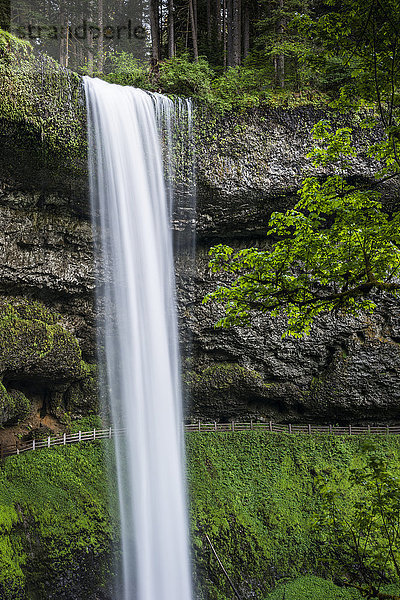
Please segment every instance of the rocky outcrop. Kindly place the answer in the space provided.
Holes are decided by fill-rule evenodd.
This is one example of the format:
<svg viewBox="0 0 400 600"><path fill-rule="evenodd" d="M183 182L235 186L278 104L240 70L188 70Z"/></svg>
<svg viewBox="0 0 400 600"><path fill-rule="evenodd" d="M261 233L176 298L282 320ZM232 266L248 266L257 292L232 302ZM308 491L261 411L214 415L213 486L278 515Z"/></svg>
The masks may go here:
<svg viewBox="0 0 400 600"><path fill-rule="evenodd" d="M7 302L0 300L0 426L15 424L38 411L42 417L51 415L62 420L66 413L75 416L96 412L98 408L97 401L96 367L83 361L81 349L75 336L62 325L62 316L50 311L38 302L23 300L10 302L10 297Z"/></svg>
<svg viewBox="0 0 400 600"><path fill-rule="evenodd" d="M350 182L376 187L381 193L384 201L389 210L399 209L400 183L392 180L376 186L375 175L378 163L367 154L371 145L383 136L377 119L375 128L369 129L361 128L361 122L374 116L370 113L339 115L332 110L306 106L291 110L266 108L249 114L241 114L218 121L199 121L198 152L198 213L197 234L201 240L253 239L264 234L271 212L287 210L297 199L297 191L305 176L312 175L323 177L329 172L325 169L314 169L306 155L313 146L311 129L322 118L332 122L333 127L349 127L353 129L354 144L358 153L357 158L353 159L349 174Z"/></svg>
<svg viewBox="0 0 400 600"><path fill-rule="evenodd" d="M186 281L177 287L184 291L180 312L185 342L192 345L193 361L185 361L185 382L191 392L192 399L188 407L188 414L194 418L221 420L259 418L281 422L316 422L332 424L398 422L400 417L400 313L398 299L377 297L377 309L373 315L360 315L357 319L341 315L318 319L309 335L303 339L283 338L286 320L255 315L251 328L237 327L230 329L217 329L213 326L221 315L221 307L201 303L205 294L223 282L220 276L211 275L207 267L207 253L204 248L198 253L194 286L190 287Z"/></svg>

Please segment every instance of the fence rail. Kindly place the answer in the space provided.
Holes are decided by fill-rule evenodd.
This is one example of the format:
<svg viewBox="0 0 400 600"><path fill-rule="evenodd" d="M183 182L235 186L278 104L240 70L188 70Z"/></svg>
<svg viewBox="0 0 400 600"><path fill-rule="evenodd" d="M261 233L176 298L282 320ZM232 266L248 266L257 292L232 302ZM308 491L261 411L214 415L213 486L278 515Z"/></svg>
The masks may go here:
<svg viewBox="0 0 400 600"><path fill-rule="evenodd" d="M199 422L183 425L185 432L227 432L258 431L281 434L300 434L361 435L375 434L388 435L400 435L400 425L376 425L354 426L320 425L308 424L304 425L294 424L279 424L272 422L259 422L255 421L245 422L230 421L229 423L207 422ZM28 451L32 451L57 446L64 446L72 444L112 438L127 433L127 429L110 427L105 429L94 429L90 431L81 431L71 434L64 433L58 436L48 436L47 438L25 442L18 442L13 445L0 444L0 459L13 455L18 455Z"/></svg>
<svg viewBox="0 0 400 600"><path fill-rule="evenodd" d="M50 436L38 440L34 439L27 442L18 442L13 445L0 444L0 458L13 455L18 455L30 451L57 446L64 446L76 443L92 441L103 439L108 439L126 433L126 429L110 427L106 429L94 429L90 431L81 431L71 434L65 433L59 436Z"/></svg>
<svg viewBox="0 0 400 600"><path fill-rule="evenodd" d="M255 430L273 433L300 434L313 434L320 433L336 435L362 435L373 434L400 435L400 425L372 425L358 426L350 425L344 426L307 424L303 425L297 424L279 424L272 422L258 422L254 421L246 422L240 422L232 421L228 423L208 422L203 422L199 421L184 426L186 431L208 432L222 432L227 431L234 432Z"/></svg>

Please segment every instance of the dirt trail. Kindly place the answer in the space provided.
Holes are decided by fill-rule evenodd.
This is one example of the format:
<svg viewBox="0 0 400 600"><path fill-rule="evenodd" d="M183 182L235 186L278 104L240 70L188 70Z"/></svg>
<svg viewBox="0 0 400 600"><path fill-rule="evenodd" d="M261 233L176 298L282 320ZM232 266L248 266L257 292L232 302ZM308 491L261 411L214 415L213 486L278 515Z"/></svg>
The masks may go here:
<svg viewBox="0 0 400 600"><path fill-rule="evenodd" d="M43 434L52 435L62 433L66 430L66 427L60 423L57 419L50 415L46 414L42 417L43 409L43 401L38 400L34 400L31 412L29 414L24 421L16 425L2 429L0 427L0 444L7 446L13 446L31 433L32 431L37 430L37 434L40 434L40 429L43 429Z"/></svg>

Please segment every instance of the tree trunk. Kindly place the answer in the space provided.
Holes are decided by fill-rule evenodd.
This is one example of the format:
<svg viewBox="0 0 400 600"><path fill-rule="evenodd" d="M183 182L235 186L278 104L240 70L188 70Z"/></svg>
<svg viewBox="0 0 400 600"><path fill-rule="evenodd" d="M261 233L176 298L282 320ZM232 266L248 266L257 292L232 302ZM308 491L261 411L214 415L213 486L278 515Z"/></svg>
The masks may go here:
<svg viewBox="0 0 400 600"><path fill-rule="evenodd" d="M276 83L279 87L284 88L285 86L285 58L284 54L279 54L275 59L275 63ZM285 23L283 16L281 16L278 23L278 37L279 41L282 41L284 31ZM284 7L284 0L280 0L279 4L282 11Z"/></svg>
<svg viewBox="0 0 400 600"><path fill-rule="evenodd" d="M227 22L227 8L226 1L228 0L223 0L223 19L222 23L223 31L223 43L224 65L224 69L225 71L228 65L227 48L228 44L227 25L226 20Z"/></svg>
<svg viewBox="0 0 400 600"><path fill-rule="evenodd" d="M69 43L69 19L67 18L66 28L65 37L65 67L67 67L68 69L69 63L69 54L70 50Z"/></svg>
<svg viewBox="0 0 400 600"><path fill-rule="evenodd" d="M66 54L66 40L65 36L66 22L66 18L63 8L59 14L59 31L65 33L60 34L59 41L59 61L61 66L65 66Z"/></svg>
<svg viewBox="0 0 400 600"><path fill-rule="evenodd" d="M173 0L168 0L168 54L169 58L175 57L175 51L174 28L174 7Z"/></svg>
<svg viewBox="0 0 400 600"><path fill-rule="evenodd" d="M192 39L194 58L194 59L197 63L198 58L198 54L197 35L196 23L194 9L194 0L189 0L189 8L191 25Z"/></svg>
<svg viewBox="0 0 400 600"><path fill-rule="evenodd" d="M227 39L227 67L234 66L234 61L233 38L233 0L226 0L227 6L226 27L227 33L226 31Z"/></svg>
<svg viewBox="0 0 400 600"><path fill-rule="evenodd" d="M208 47L210 50L212 36L212 32L213 26L212 28L211 9L211 0L207 0L207 39Z"/></svg>
<svg viewBox="0 0 400 600"><path fill-rule="evenodd" d="M0 27L4 30L9 31L10 29L11 9L10 0L4 0L0 1Z"/></svg>
<svg viewBox="0 0 400 600"><path fill-rule="evenodd" d="M241 0L232 0L233 9L232 38L232 62L233 66L240 65L241 61Z"/></svg>
<svg viewBox="0 0 400 600"><path fill-rule="evenodd" d="M93 58L93 33L89 32L88 40L87 55L87 72L89 76L92 76L93 74L94 61Z"/></svg>
<svg viewBox="0 0 400 600"><path fill-rule="evenodd" d="M98 51L97 68L98 72L102 73L104 66L104 41L103 28L104 24L103 11L103 0L98 0L98 26L99 30L98 45Z"/></svg>
<svg viewBox="0 0 400 600"><path fill-rule="evenodd" d="M194 21L196 33L196 41L198 37L198 27L197 8L197 0L193 0L193 9Z"/></svg>
<svg viewBox="0 0 400 600"><path fill-rule="evenodd" d="M243 60L247 57L249 53L250 43L250 28L249 7L248 2L245 3L243 10Z"/></svg>
<svg viewBox="0 0 400 600"><path fill-rule="evenodd" d="M220 42L222 40L221 19L221 1L219 0L215 0L215 8L216 24L217 40Z"/></svg>
<svg viewBox="0 0 400 600"><path fill-rule="evenodd" d="M185 43L185 48L187 51L188 47L189 30L190 24L190 7L188 3L187 17L186 24Z"/></svg>
<svg viewBox="0 0 400 600"><path fill-rule="evenodd" d="M151 30L152 50L152 64L154 68L157 65L160 59L160 43L159 20L159 13L158 0L150 0L150 26Z"/></svg>

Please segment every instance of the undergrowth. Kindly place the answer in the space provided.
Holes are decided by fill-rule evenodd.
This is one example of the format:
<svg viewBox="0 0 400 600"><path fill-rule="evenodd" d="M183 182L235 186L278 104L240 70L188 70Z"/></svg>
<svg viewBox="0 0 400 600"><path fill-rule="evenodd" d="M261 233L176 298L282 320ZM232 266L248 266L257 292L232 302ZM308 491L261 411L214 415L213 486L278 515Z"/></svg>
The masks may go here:
<svg viewBox="0 0 400 600"><path fill-rule="evenodd" d="M85 592L89 598L108 581L111 568L110 550L113 534L109 511L103 455L104 443L80 444L29 453L7 459L0 469L0 597L5 600L28 598L34 600L56 597L74 597L74 585L80 594ZM88 421L80 426L89 426Z"/></svg>
<svg viewBox="0 0 400 600"><path fill-rule="evenodd" d="M209 547L206 537L208 535L232 580L243 596L264 599L282 581L293 580L306 575L315 575L342 583L347 575L345 564L338 572L337 560L333 566L325 533L316 523L323 508L322 500L315 487L322 474L328 476L331 481L348 482L351 468L361 463L363 437L305 436L267 435L261 432L243 432L238 433L193 434L188 437L188 463L190 490L191 520L197 579L206 588L209 600L225 600L231 596L229 585ZM393 463L400 466L400 442L395 436L379 437L379 445ZM344 513L352 508L357 500L357 492L349 487L342 506ZM325 596L321 590L321 596L309 595L310 599ZM337 597L350 598L349 594ZM303 600L301 595L294 600Z"/></svg>
<svg viewBox="0 0 400 600"><path fill-rule="evenodd" d="M262 432L187 434L187 462L190 516L197 600L229 600L232 596L232 591L207 541L208 536L228 573L242 597L263 600L355 600L361 598L358 592L343 586L347 573L330 562L329 543L317 523L323 505L315 484L323 474L347 485L351 468L361 464L361 447L366 437L306 436L269 435ZM10 458L0 467L0 598L7 600L46 600L84 597L92 600L110 579L113 569L111 550L116 540L115 521L111 514L104 467L104 452L109 442L97 442L44 450ZM393 465L400 467L400 440L394 436L378 436L379 447ZM354 506L358 496L350 488L343 501L344 512ZM74 424L75 429L88 430L98 425L92 419ZM381 590L392 594L400 591L395 580ZM115 502L115 489L110 498Z"/></svg>

